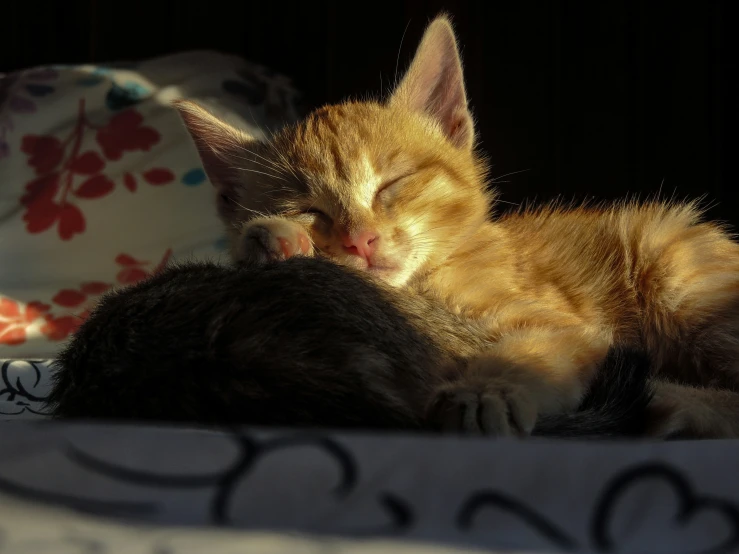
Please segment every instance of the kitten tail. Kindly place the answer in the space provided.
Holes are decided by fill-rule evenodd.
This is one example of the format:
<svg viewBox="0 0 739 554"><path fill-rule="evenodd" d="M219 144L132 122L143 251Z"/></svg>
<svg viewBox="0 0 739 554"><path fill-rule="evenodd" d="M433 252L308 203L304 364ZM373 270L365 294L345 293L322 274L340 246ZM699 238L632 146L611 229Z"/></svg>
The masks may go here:
<svg viewBox="0 0 739 554"><path fill-rule="evenodd" d="M548 416L541 418L533 431L533 435L559 438L611 438L644 436L647 430L647 409L654 393L650 384L650 361L643 352L620 348L612 348L604 362L577 412Z"/></svg>

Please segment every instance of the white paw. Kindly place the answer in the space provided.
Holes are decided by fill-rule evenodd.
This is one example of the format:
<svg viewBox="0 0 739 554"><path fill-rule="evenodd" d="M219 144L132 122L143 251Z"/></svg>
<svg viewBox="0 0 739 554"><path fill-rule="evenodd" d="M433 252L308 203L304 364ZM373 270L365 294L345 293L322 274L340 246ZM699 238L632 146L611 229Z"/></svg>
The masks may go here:
<svg viewBox="0 0 739 554"><path fill-rule="evenodd" d="M297 255L310 256L314 253L311 241L305 228L298 224L284 219L274 218L272 219L262 219L251 222L243 229L241 242L236 253L237 257L243 261L255 263L265 263L271 261L280 261Z"/></svg>
<svg viewBox="0 0 739 554"><path fill-rule="evenodd" d="M432 425L445 432L461 432L465 434L501 436L527 436L531 434L537 419L537 406L534 397L523 386L493 379L488 383L468 383L464 382L450 383L440 387L432 401L429 412L429 419Z"/></svg>

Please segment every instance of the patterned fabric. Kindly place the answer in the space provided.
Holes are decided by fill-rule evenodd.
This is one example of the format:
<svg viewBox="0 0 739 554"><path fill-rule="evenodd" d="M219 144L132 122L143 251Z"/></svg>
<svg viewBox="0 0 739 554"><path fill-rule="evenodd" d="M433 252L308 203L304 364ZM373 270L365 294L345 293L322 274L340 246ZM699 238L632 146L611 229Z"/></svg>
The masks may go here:
<svg viewBox="0 0 739 554"><path fill-rule="evenodd" d="M296 94L287 79L237 58L211 52L191 52L142 62L138 65L45 67L0 77L0 359L34 358L22 367L40 368L37 358L51 358L87 315L95 298L112 287L134 284L157 270L171 259L220 259L225 244L210 187L193 145L170 102L183 97L198 100L218 114L258 135L296 119ZM29 391L6 378L5 362L1 362L5 381L1 401Z"/></svg>
<svg viewBox="0 0 739 554"><path fill-rule="evenodd" d="M52 360L37 360L0 360L0 420L21 418L30 419L45 417L44 402L51 390L51 366Z"/></svg>
<svg viewBox="0 0 739 554"><path fill-rule="evenodd" d="M363 551L335 541L351 539L394 541L384 552L401 552L399 541L426 553L430 543L447 553L463 547L537 553L544 552L678 554L739 552L739 481L733 477L739 460L739 441L722 441L620 444L444 438L398 435L379 436L317 432L234 430L227 432L151 427L19 422L4 423L0 441L0 546L10 552L278 552L282 553ZM188 546L188 539L198 539L199 548ZM315 537L298 547L303 536ZM382 552L369 543L367 552Z"/></svg>

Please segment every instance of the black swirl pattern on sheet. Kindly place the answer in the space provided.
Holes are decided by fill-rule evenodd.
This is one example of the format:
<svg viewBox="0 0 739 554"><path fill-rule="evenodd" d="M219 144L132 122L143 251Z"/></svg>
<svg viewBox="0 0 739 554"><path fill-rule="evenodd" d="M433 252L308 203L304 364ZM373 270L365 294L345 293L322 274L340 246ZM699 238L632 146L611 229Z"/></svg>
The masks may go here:
<svg viewBox="0 0 739 554"><path fill-rule="evenodd" d="M696 490L686 473L664 461L653 461L619 469L605 479L594 503L589 525L579 529L565 526L556 520L564 515L548 513L526 499L488 485L473 488L458 502L450 503L445 509L449 515L444 525L454 534L451 542L458 546L512 547L499 540L495 533L485 529L484 522L501 516L512 517L522 524L516 531L516 548L534 551L544 543L548 550L571 552L600 552L606 554L617 552L624 537L614 531L614 522L625 515L623 498L628 493L646 485L667 485L673 494L660 495L656 505L674 514L674 524L678 527L690 526L697 516L709 513L721 520L729 534L700 536L705 544L675 550L673 554L719 554L739 551L739 508L734 500L703 494ZM264 437L241 430L235 430L215 435L226 438L235 448L234 458L218 469L187 475L179 474L187 465L156 471L139 470L103 459L70 442L62 450L64 457L83 473L121 484L134 490L153 489L153 499L159 498L158 490L186 491L200 489L208 493L208 520L213 527L244 527L243 523L236 523L234 496L236 489L254 480L258 467L270 463L269 453L298 454L301 448L314 448L324 455L335 474L335 482L325 491L343 511L352 510L361 488L382 515L383 524L338 528L334 535L352 538L379 537L430 540L428 521L424 522L425 506L414 502L402 492L383 482L369 486L363 479L361 459L341 437L318 433L302 432L274 433ZM84 495L61 494L20 484L0 474L0 492L30 500L67 507L84 513L142 520L155 518L165 508L156 501L113 501L94 498L95 490L86 490ZM650 504L638 525L649 527L653 524ZM650 544L636 545L640 553L649 554ZM311 528L295 528L295 532L308 533L316 532ZM668 506L668 498L674 498L675 506ZM90 536L90 545L99 539Z"/></svg>
<svg viewBox="0 0 739 554"><path fill-rule="evenodd" d="M460 508L456 518L456 523L459 528L466 531L474 528L476 516L486 508L496 508L514 515L525 523L529 529L547 539L553 547L566 551L577 550L577 544L575 540L545 517L518 499L500 492L488 490L479 490L470 495Z"/></svg>
<svg viewBox="0 0 739 554"><path fill-rule="evenodd" d="M324 450L336 464L336 468L339 476L338 485L330 493L339 498L344 497L356 486L358 469L354 458L350 452L333 439L326 437L315 437L308 435L299 435L282 437L269 441L259 442L246 434L235 433L231 436L239 448L239 454L235 462L220 472L191 476L171 476L127 469L100 460L78 449L72 445L68 445L66 454L69 458L88 471L131 484L141 486L155 486L159 488L176 488L180 489L212 487L214 491L210 507L211 521L214 525L227 525L231 524L230 509L230 501L236 484L247 478L262 456L271 451L305 445L310 445Z"/></svg>
<svg viewBox="0 0 739 554"><path fill-rule="evenodd" d="M726 553L739 551L739 507L730 501L698 493L694 490L687 478L676 469L664 463L648 463L630 468L613 477L605 486L596 505L591 525L591 536L594 546L601 552L609 553L618 550L618 546L612 534L610 527L622 496L632 488L650 481L659 481L669 486L674 493L676 500L674 523L677 527L685 527L690 525L698 515L707 512L714 512L725 520L730 533L726 538L716 537L713 544L708 544L694 554Z"/></svg>
<svg viewBox="0 0 739 554"><path fill-rule="evenodd" d="M13 416L22 415L27 413L45 417L44 404L50 389L50 360L2 360L0 367L0 378L2 382L0 393L0 416Z"/></svg>

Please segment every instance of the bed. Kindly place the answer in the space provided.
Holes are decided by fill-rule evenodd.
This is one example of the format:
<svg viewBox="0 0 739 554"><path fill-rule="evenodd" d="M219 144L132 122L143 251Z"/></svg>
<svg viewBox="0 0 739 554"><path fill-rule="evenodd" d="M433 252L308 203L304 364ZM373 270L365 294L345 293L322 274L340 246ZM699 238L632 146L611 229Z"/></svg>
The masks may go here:
<svg viewBox="0 0 739 554"><path fill-rule="evenodd" d="M243 428L223 430L47 421L42 402L50 390L50 362L85 316L95 298L111 288L138 282L172 259L225 259L225 241L213 206L211 186L186 133L168 103L177 98L192 98L257 135L298 118L298 93L287 78L233 56L199 50L131 64L41 67L2 77L0 87L0 413L0 551L67 552L420 552L472 551L693 553L739 551L739 443L732 441L615 444L446 438Z"/></svg>

